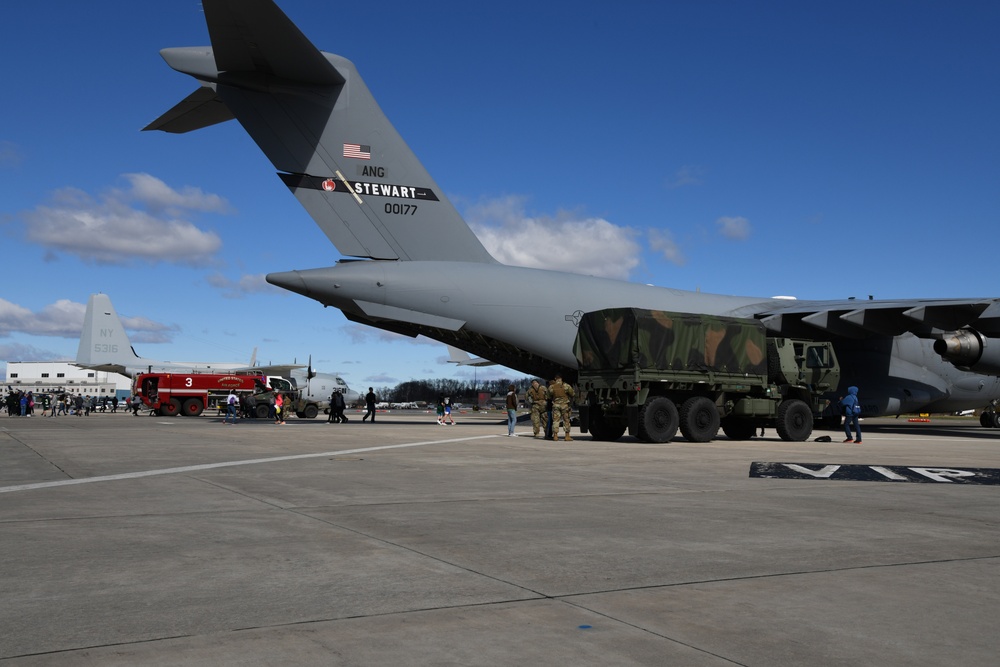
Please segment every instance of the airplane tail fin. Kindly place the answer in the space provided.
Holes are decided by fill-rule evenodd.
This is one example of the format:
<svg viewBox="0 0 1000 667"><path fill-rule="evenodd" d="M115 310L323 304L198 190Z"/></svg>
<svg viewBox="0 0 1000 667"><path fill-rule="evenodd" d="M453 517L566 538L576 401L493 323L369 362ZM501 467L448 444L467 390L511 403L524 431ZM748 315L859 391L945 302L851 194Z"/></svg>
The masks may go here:
<svg viewBox="0 0 1000 667"><path fill-rule="evenodd" d="M107 294L92 294L88 301L75 362L78 366L113 372L125 373L125 367L139 365L142 360L135 354L124 328Z"/></svg>
<svg viewBox="0 0 1000 667"><path fill-rule="evenodd" d="M271 0L202 0L213 46L164 49L160 53L171 67L200 81L201 88L144 129L185 132L236 117L278 170L279 175L342 255L375 259L495 262L383 113L350 60L319 51Z"/></svg>

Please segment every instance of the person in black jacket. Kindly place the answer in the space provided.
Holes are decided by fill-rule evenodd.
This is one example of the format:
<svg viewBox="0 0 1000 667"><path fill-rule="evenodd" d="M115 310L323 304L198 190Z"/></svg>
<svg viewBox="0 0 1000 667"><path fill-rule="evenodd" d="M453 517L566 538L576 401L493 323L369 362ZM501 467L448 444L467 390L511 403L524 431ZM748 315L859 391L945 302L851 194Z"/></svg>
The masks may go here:
<svg viewBox="0 0 1000 667"><path fill-rule="evenodd" d="M377 396L375 395L372 387L369 387L368 392L365 397L367 411L362 420L363 422L367 420L370 415L372 424L375 422L375 412L377 400Z"/></svg>

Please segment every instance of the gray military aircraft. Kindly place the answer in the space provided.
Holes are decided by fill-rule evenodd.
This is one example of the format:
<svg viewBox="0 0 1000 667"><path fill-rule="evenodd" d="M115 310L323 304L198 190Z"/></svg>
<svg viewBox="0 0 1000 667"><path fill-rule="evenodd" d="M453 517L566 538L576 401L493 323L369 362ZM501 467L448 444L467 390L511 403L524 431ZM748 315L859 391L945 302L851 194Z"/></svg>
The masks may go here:
<svg viewBox="0 0 1000 667"><path fill-rule="evenodd" d="M611 307L629 307L759 318L771 334L834 341L846 384L860 386L864 415L954 411L985 405L1000 394L1000 298L876 301L811 301L707 294L500 264L487 251L382 112L352 63L343 57L319 51L271 0L202 0L212 47L167 48L160 53L171 68L196 78L201 87L144 129L180 133L236 118L275 166L279 176L345 258L334 266L268 274L267 281L341 310L349 320L410 336L421 334L531 375L576 377L572 345L581 313Z"/></svg>
<svg viewBox="0 0 1000 667"><path fill-rule="evenodd" d="M140 357L135 351L108 295L99 292L89 297L75 363L78 367L122 374L130 378L145 372L206 373L251 372L291 379L295 388L303 389L303 398L323 408L328 405L331 394L335 388L345 395L345 401L349 404L360 400L360 393L351 390L343 379L336 375L314 371L311 366L292 364L258 366L252 357L249 365L230 362L201 362L156 360Z"/></svg>

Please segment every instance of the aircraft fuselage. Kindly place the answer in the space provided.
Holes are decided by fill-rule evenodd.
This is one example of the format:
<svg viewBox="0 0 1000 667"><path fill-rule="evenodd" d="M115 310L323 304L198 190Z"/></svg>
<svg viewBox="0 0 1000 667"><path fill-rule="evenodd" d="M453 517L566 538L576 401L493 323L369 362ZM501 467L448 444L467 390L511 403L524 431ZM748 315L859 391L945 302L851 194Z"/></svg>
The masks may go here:
<svg viewBox="0 0 1000 667"><path fill-rule="evenodd" d="M384 328L418 333L449 343L462 332L471 333L524 352L520 357L498 359L505 365L530 374L545 375L553 368L537 362L546 359L572 378L577 367L572 347L581 313L615 306L747 317L759 312L771 312L795 301L707 294L553 271L484 263L438 262L350 261L326 268L268 274L267 281L344 311L351 318ZM924 409L947 411L976 403L986 404L1000 393L998 378L959 370L933 352L932 342L907 333L896 337L876 336L859 340L836 337L817 330L816 340L833 340L842 366L843 384L860 386L865 415L906 413ZM476 352L496 360L497 350Z"/></svg>

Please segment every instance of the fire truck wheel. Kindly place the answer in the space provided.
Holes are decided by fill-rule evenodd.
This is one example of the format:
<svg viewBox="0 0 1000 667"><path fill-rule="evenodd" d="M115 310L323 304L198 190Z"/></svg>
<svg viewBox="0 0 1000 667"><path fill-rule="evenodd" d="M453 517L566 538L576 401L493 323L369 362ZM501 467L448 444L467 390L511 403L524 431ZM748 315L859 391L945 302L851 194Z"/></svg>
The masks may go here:
<svg viewBox="0 0 1000 667"><path fill-rule="evenodd" d="M189 398L183 402L183 415L188 416L196 417L201 415L204 409L202 401L196 398Z"/></svg>
<svg viewBox="0 0 1000 667"><path fill-rule="evenodd" d="M181 411L181 404L179 400L171 398L168 402L160 404L160 412L161 416L175 416Z"/></svg>

